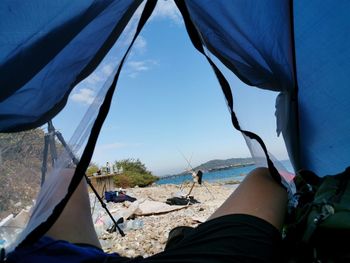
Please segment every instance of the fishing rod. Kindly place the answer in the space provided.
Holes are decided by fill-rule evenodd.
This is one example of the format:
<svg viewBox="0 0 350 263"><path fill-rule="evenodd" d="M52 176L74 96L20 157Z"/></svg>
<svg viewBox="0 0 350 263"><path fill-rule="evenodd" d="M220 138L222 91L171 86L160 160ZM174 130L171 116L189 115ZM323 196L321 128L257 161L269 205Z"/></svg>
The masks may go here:
<svg viewBox="0 0 350 263"><path fill-rule="evenodd" d="M178 150L184 159L186 160L187 164L186 172L191 173L193 173L193 169L190 162L192 160L193 154L192 152L191 156L190 161L186 158L184 154L179 150ZM180 191L182 191L182 188L185 182L185 179L184 179L181 184L180 187ZM190 166L190 170L189 168Z"/></svg>
<svg viewBox="0 0 350 263"><path fill-rule="evenodd" d="M180 153L186 161L188 165L191 169L190 171L191 171L193 177L193 174L196 174L195 171L190 162L183 153L179 150ZM205 184L204 180L203 183L203 184L207 191L209 192L213 199L215 199L214 195L211 192ZM193 184L188 195L190 194L193 189L194 185L195 184ZM182 185L181 183L180 189L181 191ZM191 159L192 159L193 154L192 152Z"/></svg>

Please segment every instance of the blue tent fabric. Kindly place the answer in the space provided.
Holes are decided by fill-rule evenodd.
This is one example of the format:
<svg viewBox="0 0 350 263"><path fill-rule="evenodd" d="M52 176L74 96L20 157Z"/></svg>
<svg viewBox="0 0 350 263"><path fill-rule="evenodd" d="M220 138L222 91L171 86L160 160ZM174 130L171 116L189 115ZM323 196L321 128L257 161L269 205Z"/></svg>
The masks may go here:
<svg viewBox="0 0 350 263"><path fill-rule="evenodd" d="M347 85L349 73L349 22L347 18L348 2L343 0L335 6L332 1L294 1L294 23L298 84L299 88L298 105L290 106L294 90L290 6L290 1L285 0L263 1L229 1L187 0L186 5L209 51L216 56L244 82L262 88L282 92L277 102L278 132L282 131L292 158L297 156L301 163L301 167L313 170L319 174L335 173L344 169L348 164L347 158L350 148L348 133L350 125L347 115L349 92ZM37 0L26 2L15 0L5 0L0 2L0 132L6 132L23 130L39 126L56 115L65 105L68 95L76 84L91 73L109 49L100 50L117 24L121 31L141 1L112 1L108 0L92 1L54 1L44 2ZM295 121L293 113L299 110L299 119Z"/></svg>
<svg viewBox="0 0 350 263"><path fill-rule="evenodd" d="M0 47L4 50L0 63L0 99L0 131L4 132L24 130L40 126L56 115L64 106L70 92L77 83L86 77L94 70L118 37L141 2L141 1L97 1L76 3L51 1L42 6L41 1L35 1L22 5L17 1L5 1L0 6L0 14L4 14L5 19L1 23L0 43L6 43ZM7 30L16 28L13 34ZM8 35L14 35L12 39L8 40ZM36 16L42 19L28 19ZM12 13L8 10L17 10ZM17 9L17 5L22 7Z"/></svg>
<svg viewBox="0 0 350 263"><path fill-rule="evenodd" d="M349 86L350 74L350 21L349 16L350 2L345 0L336 2L329 0L321 1L311 0L309 1L295 1L295 29L297 72L299 88L299 114L301 158L302 167L313 171L321 176L338 173L350 165L350 120L349 116L350 108L350 90Z"/></svg>
<svg viewBox="0 0 350 263"><path fill-rule="evenodd" d="M293 63L291 47L291 41L290 8L289 1L284 0L264 1L256 1L252 0L240 1L228 1L220 0L216 1L204 0L190 0L185 2L190 12L192 21L196 24L209 50L214 54L246 84L276 91L289 90L293 89L294 85L293 76Z"/></svg>
<svg viewBox="0 0 350 263"><path fill-rule="evenodd" d="M80 123L78 128L80 132L87 128L90 133L89 137L82 153L78 155L72 152L69 146L74 145L74 141L70 143L65 152L61 154L60 158L48 178L41 187L40 192L31 214L29 222L20 235L7 249L12 252L16 247L25 247L32 244L46 233L59 217L84 176L92 157L97 140L104 122L107 117L122 67L136 39L152 13L156 4L156 0L148 0L145 5L141 13L139 13L137 26L118 66L118 68L110 77L111 81L107 81L105 85L107 89L99 107L97 117L90 119L91 123L87 125L86 120L82 123ZM72 162L77 165L71 170L66 173L65 168L70 167ZM85 132L83 132L77 140L82 140ZM65 142L61 141L61 145L65 146ZM122 235L124 235L122 231L116 226ZM97 105L91 104L90 108ZM121 29L118 25L117 30ZM98 194L94 191L98 198ZM127 18L126 22L130 21Z"/></svg>
<svg viewBox="0 0 350 263"><path fill-rule="evenodd" d="M99 6L94 3L88 2L73 3L68 1L46 3L42 4L38 1L23 2L16 1L2 2L1 10L3 13L1 23L1 42L3 46L3 51L0 56L1 61L5 61L5 63L1 63L1 71L0 82L7 88L2 90L0 100L3 100L14 92L28 81L49 62L81 31L83 27L97 15L106 7L107 3ZM13 71L22 72L14 79ZM11 35L10 39L7 35Z"/></svg>
<svg viewBox="0 0 350 263"><path fill-rule="evenodd" d="M296 167L299 163L298 138L297 125L296 106L292 99L295 95L293 36L291 14L291 2L286 0L262 1L249 0L245 1L212 1L190 0L186 2L192 19L201 35L209 51L216 56L244 82L249 85L280 92L276 104L276 110L277 134L282 133L288 150L291 161Z"/></svg>
<svg viewBox="0 0 350 263"><path fill-rule="evenodd" d="M350 144L349 136L350 118L348 119L350 90L348 86L350 72L350 22L348 18L349 2L345 0L338 1L336 6L332 0L318 1L314 0L304 1L271 0L267 1L185 0L190 16L200 33L206 48L247 84L261 88L281 92L277 103L278 129L283 133L291 158L299 159L301 167L312 170L320 175L337 173L349 166ZM16 0L5 0L0 2L0 132L18 131L38 127L56 115L65 105L68 95L77 83L89 75L102 59L116 40L141 2L129 0L117 1L106 0L72 1L45 1L35 0L28 2ZM295 91L292 28L295 34L296 69L298 85L298 101L293 95ZM294 3L294 14L291 18L291 7L290 3ZM298 120L294 117L298 113Z"/></svg>

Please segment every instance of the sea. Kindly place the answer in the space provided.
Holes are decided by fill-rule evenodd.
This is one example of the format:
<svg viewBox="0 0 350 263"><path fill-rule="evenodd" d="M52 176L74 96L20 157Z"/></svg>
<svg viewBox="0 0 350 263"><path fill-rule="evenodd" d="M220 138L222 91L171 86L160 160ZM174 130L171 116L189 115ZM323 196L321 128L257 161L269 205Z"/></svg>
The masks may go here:
<svg viewBox="0 0 350 263"><path fill-rule="evenodd" d="M246 165L248 166L235 167L227 169L221 170L212 171L203 173L203 180L207 182L223 182L238 181L242 181L247 174L251 171L256 168L256 165ZM160 184L181 184L187 181L192 181L192 177L191 174L184 174L184 175L162 178L155 183ZM279 161L285 168L288 172L293 173L293 169L291 164L289 160Z"/></svg>

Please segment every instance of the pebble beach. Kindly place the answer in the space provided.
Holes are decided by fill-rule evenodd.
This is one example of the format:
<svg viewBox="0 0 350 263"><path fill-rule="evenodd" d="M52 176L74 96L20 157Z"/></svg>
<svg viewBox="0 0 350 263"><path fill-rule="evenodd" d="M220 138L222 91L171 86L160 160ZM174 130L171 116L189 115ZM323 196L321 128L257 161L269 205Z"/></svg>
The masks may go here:
<svg viewBox="0 0 350 263"><path fill-rule="evenodd" d="M123 256L134 257L141 255L145 257L158 253L164 250L170 230L178 226L188 226L195 227L199 224L206 221L209 216L219 207L234 190L239 184L227 185L220 183L210 183L204 182L204 184L195 186L190 194L200 203L184 206L168 206L172 209L179 209L174 211L167 211L167 206L164 202L169 198L186 193L190 190L190 184L183 186L181 190L179 185L166 184L164 185L156 185L144 188L135 188L125 189L127 194L138 199L133 203L128 202L118 203L109 202L108 207L112 212L113 216L117 218L121 216L125 219L124 223L120 225L126 235L123 237L117 232L109 233L105 230L111 222L101 222L101 217L105 221L109 220L98 205L90 194L90 199L92 204L95 227L104 251L111 253L116 252ZM143 204L149 204L157 206L161 205L157 212L149 212L144 216L137 207L141 208Z"/></svg>

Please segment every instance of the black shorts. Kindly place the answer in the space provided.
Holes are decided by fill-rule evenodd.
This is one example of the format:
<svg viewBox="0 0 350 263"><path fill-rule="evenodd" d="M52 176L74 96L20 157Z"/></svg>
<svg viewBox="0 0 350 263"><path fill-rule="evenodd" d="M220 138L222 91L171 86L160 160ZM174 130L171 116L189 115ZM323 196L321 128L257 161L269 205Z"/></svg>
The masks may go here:
<svg viewBox="0 0 350 263"><path fill-rule="evenodd" d="M257 262L280 263L282 246L281 235L277 229L269 223L259 218L253 216L240 214L224 216L211 220L200 225L196 228L177 228L172 231L179 232L171 237L164 252L152 256L147 258L136 258L126 262L154 263L157 262L171 263L180 262L186 263L225 262Z"/></svg>
<svg viewBox="0 0 350 263"><path fill-rule="evenodd" d="M165 251L147 258L138 257L131 259L122 257L115 253L111 254L106 253L99 249L91 246L85 246L74 244L61 240L57 240L47 237L43 237L35 243L26 247L19 248L9 255L7 261L10 263L14 262L19 263L40 262L85 263L111 262L116 263L158 263L162 262L167 263L202 263L209 262L213 263L218 262L269 262L267 263L281 262L280 258L281 248L281 236L277 229L267 222L259 218L247 215L235 214L217 218L204 223L195 228L185 227L179 227L172 230Z"/></svg>

